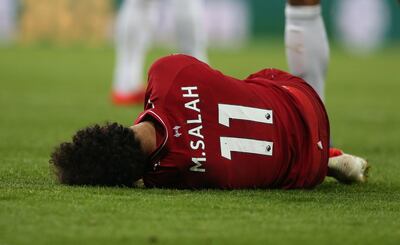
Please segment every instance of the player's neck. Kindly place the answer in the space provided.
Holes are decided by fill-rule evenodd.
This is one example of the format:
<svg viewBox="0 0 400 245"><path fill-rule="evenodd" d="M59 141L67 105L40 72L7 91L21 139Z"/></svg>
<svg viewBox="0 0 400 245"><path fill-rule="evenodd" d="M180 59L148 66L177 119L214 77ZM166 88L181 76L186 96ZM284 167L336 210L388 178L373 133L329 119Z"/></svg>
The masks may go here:
<svg viewBox="0 0 400 245"><path fill-rule="evenodd" d="M136 136L139 140L141 144L143 150L146 155L149 155L153 153L156 149L156 133L155 128L152 122L148 121L145 121L130 127L135 133Z"/></svg>

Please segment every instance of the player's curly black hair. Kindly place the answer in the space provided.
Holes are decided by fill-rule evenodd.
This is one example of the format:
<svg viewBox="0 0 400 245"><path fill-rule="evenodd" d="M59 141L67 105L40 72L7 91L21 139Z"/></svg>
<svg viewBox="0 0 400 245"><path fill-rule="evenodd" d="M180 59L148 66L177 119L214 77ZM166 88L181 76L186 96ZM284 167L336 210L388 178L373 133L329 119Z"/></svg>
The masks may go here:
<svg viewBox="0 0 400 245"><path fill-rule="evenodd" d="M133 186L134 182L142 177L145 170L145 165L146 157L141 148L140 142L135 138L135 134L132 130L117 123L108 123L102 126L96 124L78 131L73 137L71 142L65 142L60 144L51 155L50 163L60 183L70 185L89 185L112 186Z"/></svg>

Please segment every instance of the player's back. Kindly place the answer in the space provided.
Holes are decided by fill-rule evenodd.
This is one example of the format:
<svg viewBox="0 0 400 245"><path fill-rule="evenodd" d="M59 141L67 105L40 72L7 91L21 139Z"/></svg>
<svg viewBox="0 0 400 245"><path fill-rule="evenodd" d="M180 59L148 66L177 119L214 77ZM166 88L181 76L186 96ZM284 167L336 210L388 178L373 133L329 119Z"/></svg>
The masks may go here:
<svg viewBox="0 0 400 245"><path fill-rule="evenodd" d="M147 96L148 103L147 108L162 119L161 123L165 130L165 136L169 136L164 146L154 159L156 167L145 176L145 183L149 186L172 186L186 188L216 187L222 188L281 187L290 186L291 170L295 164L302 138L297 136L302 133L301 117L294 111L292 98L289 93L275 82L265 77L254 76L244 81L229 77L188 56L177 55L161 59L153 66L149 74L149 86ZM170 182L170 177L175 179Z"/></svg>

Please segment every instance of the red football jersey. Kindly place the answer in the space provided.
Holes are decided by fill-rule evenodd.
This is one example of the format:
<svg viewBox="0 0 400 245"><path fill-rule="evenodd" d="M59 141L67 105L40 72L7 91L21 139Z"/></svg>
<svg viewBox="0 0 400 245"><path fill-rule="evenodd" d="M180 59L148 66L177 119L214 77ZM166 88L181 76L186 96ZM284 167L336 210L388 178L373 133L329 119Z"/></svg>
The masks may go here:
<svg viewBox="0 0 400 245"><path fill-rule="evenodd" d="M150 69L145 101L145 110L138 118L135 123L150 119L156 124L158 144L157 150L150 156L148 170L144 176L144 182L147 187L202 188L303 188L312 187L322 182L327 172L329 129L328 121L325 110L316 93L304 81L287 73L274 69L265 69L242 80L236 79L225 75L192 57L184 55L173 55L158 59Z"/></svg>

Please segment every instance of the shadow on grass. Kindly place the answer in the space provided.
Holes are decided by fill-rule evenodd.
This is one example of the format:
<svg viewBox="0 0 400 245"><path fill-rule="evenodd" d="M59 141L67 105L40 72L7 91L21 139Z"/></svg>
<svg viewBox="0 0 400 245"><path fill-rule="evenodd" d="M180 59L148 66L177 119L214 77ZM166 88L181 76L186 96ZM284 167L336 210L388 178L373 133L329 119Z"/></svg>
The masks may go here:
<svg viewBox="0 0 400 245"><path fill-rule="evenodd" d="M385 199L390 198L399 199L399 194L396 194L400 188L397 183L385 182L374 182L362 184L355 184L349 185L341 184L335 181L327 181L313 189L298 189L292 190L270 189L253 189L231 190L208 189L196 190L163 189L153 188L149 189L145 188L113 187L72 186L63 186L58 184L54 184L48 187L54 188L61 192L80 193L85 193L88 195L99 195L126 196L130 197L135 196L142 197L146 196L173 197L196 198L203 196L216 198L220 197L225 198L229 197L252 198L256 197L261 198L267 197L280 198L290 198L294 201L309 200L302 198L306 197L310 198L331 197L345 198L346 197L367 197L372 195L385 197Z"/></svg>
<svg viewBox="0 0 400 245"><path fill-rule="evenodd" d="M67 186L58 184L52 179L48 178L41 181L34 179L27 182L15 181L2 187L4 195L0 195L0 200L4 201L15 198L14 195L22 198L32 196L43 194L48 197L60 198L86 199L107 198L120 200L159 199L164 200L175 199L179 199L183 201L193 199L219 200L228 199L232 201L245 199L260 200L260 201L271 200L286 202L313 202L317 201L328 202L332 200L336 200L355 199L361 201L368 201L369 199L393 201L400 201L400 195L398 191L400 187L399 183L381 180L376 180L363 184L343 185L331 179L328 179L320 185L313 189L304 190L302 189L291 190L271 189L254 189L232 190L205 189L201 190L154 189L121 187L77 186Z"/></svg>

